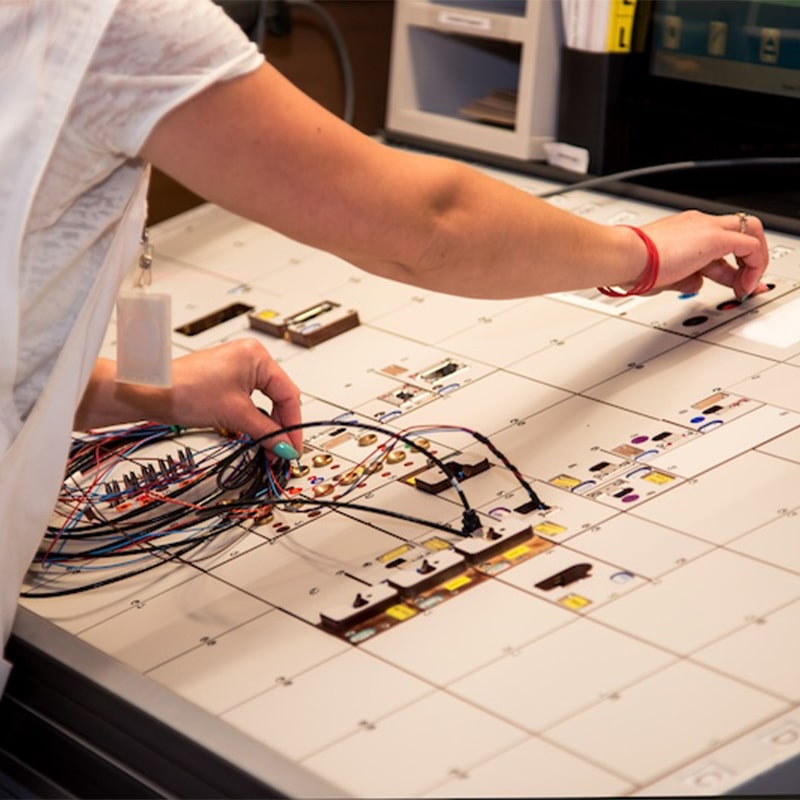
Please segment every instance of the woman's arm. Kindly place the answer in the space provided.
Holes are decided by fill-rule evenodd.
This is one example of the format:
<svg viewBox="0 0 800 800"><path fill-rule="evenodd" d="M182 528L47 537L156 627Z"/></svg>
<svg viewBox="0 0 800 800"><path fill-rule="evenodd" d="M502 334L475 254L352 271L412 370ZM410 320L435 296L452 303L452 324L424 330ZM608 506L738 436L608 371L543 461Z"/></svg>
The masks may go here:
<svg viewBox="0 0 800 800"><path fill-rule="evenodd" d="M158 123L139 154L206 199L306 243L334 253L370 272L431 289L462 295L498 298L523 296L601 285L634 285L648 261L645 246L628 228L595 224L452 160L391 149L360 133L312 101L267 64L256 72L213 86L172 111ZM768 262L767 249L760 221L749 217L746 233L739 232L739 217L685 212L645 227L661 254L661 274L657 286L695 292L705 276L732 287L739 296L755 292ZM738 267L721 261L729 253L737 257Z"/></svg>

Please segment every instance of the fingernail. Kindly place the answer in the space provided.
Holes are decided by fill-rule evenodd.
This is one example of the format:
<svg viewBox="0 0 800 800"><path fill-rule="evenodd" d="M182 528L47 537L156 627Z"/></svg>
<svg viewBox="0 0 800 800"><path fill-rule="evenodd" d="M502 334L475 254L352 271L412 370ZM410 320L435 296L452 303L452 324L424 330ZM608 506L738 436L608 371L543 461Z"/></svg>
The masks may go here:
<svg viewBox="0 0 800 800"><path fill-rule="evenodd" d="M751 293L746 293L740 297L740 302L742 303L746 301L752 296Z"/></svg>
<svg viewBox="0 0 800 800"><path fill-rule="evenodd" d="M278 442L272 449L273 453L280 458L288 460L296 460L299 456L298 452L289 444L285 442Z"/></svg>

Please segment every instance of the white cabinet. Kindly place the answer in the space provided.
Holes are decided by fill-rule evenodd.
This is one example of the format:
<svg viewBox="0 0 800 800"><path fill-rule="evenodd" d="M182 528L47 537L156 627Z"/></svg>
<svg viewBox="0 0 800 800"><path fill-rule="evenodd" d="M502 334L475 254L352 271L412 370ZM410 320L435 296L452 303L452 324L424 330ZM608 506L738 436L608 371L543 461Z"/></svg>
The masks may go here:
<svg viewBox="0 0 800 800"><path fill-rule="evenodd" d="M543 144L555 138L560 51L563 37L560 0L396 0L391 60L387 120L387 131L524 160L543 159Z"/></svg>

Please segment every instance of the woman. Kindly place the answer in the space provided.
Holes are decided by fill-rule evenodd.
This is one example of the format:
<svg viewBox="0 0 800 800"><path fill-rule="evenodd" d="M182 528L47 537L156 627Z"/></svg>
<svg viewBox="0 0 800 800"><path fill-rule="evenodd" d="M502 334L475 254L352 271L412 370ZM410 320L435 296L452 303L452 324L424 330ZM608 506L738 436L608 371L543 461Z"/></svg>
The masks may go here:
<svg viewBox="0 0 800 800"><path fill-rule="evenodd" d="M610 285L638 293L667 288L694 293L706 277L731 287L740 298L760 290L768 254L761 224L754 216L683 213L636 230L592 224L453 161L392 150L355 131L308 99L265 63L254 47L211 0L31 0L0 3L0 91L4 110L0 130L0 235L4 256L0 274L0 616L3 643L10 633L20 582L36 550L59 487L71 429L146 418L186 425L215 425L259 436L301 420L297 388L258 343L239 342L182 358L175 363L171 389L116 383L114 363L95 360L123 274L134 258L143 225L147 167L151 163L212 202L337 255L370 272L426 288L474 297L501 298ZM271 418L259 413L249 398L257 388L273 400ZM283 445L300 449L299 432ZM8 668L0 662L0 690Z"/></svg>

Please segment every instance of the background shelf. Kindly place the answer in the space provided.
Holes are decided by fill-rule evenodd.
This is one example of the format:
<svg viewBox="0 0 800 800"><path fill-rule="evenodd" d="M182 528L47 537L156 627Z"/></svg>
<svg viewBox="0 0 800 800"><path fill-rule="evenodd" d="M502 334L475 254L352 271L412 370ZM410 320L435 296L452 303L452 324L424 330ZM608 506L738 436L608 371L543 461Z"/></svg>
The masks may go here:
<svg viewBox="0 0 800 800"><path fill-rule="evenodd" d="M419 136L426 139L527 160L544 158L543 145L555 138L562 29L559 4L550 0L455 2L439 0L400 0L396 1L387 116L387 131ZM499 91L517 94L516 113L509 126L498 126L494 120L479 120L463 112L464 107Z"/></svg>

